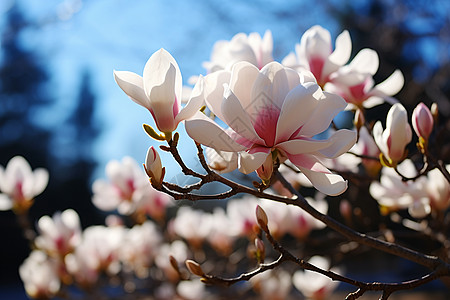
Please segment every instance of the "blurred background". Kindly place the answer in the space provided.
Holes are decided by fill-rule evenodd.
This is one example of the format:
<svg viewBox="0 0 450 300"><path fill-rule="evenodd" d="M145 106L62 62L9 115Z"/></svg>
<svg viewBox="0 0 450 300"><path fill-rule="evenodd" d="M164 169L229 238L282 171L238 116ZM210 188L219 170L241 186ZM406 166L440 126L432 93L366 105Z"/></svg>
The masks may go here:
<svg viewBox="0 0 450 300"><path fill-rule="evenodd" d="M450 111L450 2L445 0L423 1L366 0L356 1L329 0L317 1L314 5L309 1L275 1L253 0L247 1L117 0L1 0L0 5L0 165L5 166L14 155L23 155L33 167L46 167L50 173L50 183L44 193L39 196L30 213L33 221L43 215L71 207L79 212L84 226L101 223L103 218L91 203L91 184L95 178L104 177L104 167L108 161L128 155L142 163L149 145L158 145L142 131L142 123L154 124L148 112L130 100L114 82L112 70L126 70L141 74L145 63L152 53L162 47L168 50L178 61L185 85L190 76L206 73L201 63L208 60L214 43L218 40L229 40L237 33L264 32L270 28L274 39L274 58L279 61L292 51L305 30L318 23L331 32L333 41L343 29L349 30L353 44L353 55L363 48L374 48L380 56L380 68L375 77L377 83L385 79L398 67L406 77L405 86L397 97L410 111L420 100L428 105L437 101L442 117L449 118ZM2 299L26 299L16 270L28 254L27 244L21 233L12 212L0 212L0 231L2 240L0 250L0 279ZM162 156L170 176L176 177L178 169ZM382 106L372 112L373 118L387 108Z"/></svg>

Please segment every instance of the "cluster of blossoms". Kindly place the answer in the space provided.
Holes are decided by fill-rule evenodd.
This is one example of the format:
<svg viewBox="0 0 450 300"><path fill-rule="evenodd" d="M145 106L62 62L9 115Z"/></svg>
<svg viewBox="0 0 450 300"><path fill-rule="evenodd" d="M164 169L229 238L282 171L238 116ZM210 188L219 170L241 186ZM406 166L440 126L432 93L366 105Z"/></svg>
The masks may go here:
<svg viewBox="0 0 450 300"><path fill-rule="evenodd" d="M261 299L285 299L294 285L307 299L325 299L337 285L331 279L343 279L335 257L322 257L304 251L305 260L290 258L306 271L273 269L278 263L263 241L263 233L283 260L292 255L275 241L291 241L307 245L313 231L327 231L325 224L340 228L327 216L329 204L337 200L328 196L339 196L341 217L349 221L354 211L346 193L353 176L371 182L367 201L377 201L384 216L403 209L414 222L441 215L450 207L449 166L433 158L429 146L436 120L436 108L420 103L413 112L410 127L407 111L393 96L403 87L403 74L398 69L383 82L375 84L373 76L378 70L378 54L372 49L363 49L350 61L352 46L349 33L345 30L336 39L334 51L330 33L318 25L306 31L292 53L279 62L274 60L272 35L268 30L263 37L256 33L235 35L231 41L220 41L215 44L210 61L204 64L208 74L190 78L196 84L191 90L183 88L181 72L175 59L164 48L154 52L145 65L142 76L128 71L114 71L114 78L121 89L135 102L148 109L158 130L144 123L144 130L155 140L168 142L160 149L171 153L185 175L200 179L192 185L181 186L164 180L166 171L155 147L149 147L143 170L130 157L108 163L106 167L107 180L97 180L93 185L93 202L100 210L118 213L107 217L106 226L95 226L81 230L78 215L73 210L42 217L37 224L38 235L33 242L35 249L19 270L28 294L35 298L51 298L72 282L89 291L103 285L105 278L122 278L125 292L139 291L138 279L147 279L152 293L158 299L214 299L214 294L198 281L192 281L182 264L206 283L235 283L204 273L214 268L205 256L229 260L222 269L226 272L242 273L243 266L231 261L241 262L244 256L258 261L259 269L245 276ZM0 209L13 209L20 214L26 212L33 200L46 186L49 175L43 170L32 171L23 158L14 158L5 170L0 169ZM179 134L175 132L180 123L184 124L187 133L196 143L199 159L206 174L199 173L186 166L178 151ZM175 200L225 199L238 193L248 193L208 212L173 205ZM385 102L391 105L385 122L378 121L373 125L366 121L366 110ZM253 182L254 189L231 181L220 174L236 170L243 174L256 173L260 180ZM354 128L336 128L332 120L345 109L354 112ZM230 187L230 192L203 196L199 188L215 181ZM409 160L407 148L413 139L413 129L418 140L417 146L423 162ZM300 200L298 190L311 187L315 197ZM243 241L247 241L246 251L241 251ZM392 247L382 244L381 248L391 251ZM344 236L352 235L346 227Z"/></svg>

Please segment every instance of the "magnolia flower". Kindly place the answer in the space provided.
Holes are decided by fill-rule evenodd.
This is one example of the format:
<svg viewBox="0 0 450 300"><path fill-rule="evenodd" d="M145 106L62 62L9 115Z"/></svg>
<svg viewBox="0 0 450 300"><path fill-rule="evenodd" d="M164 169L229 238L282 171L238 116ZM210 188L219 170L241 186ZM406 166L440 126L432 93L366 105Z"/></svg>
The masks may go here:
<svg viewBox="0 0 450 300"><path fill-rule="evenodd" d="M256 290L259 295L261 300L281 300L288 299L288 296L292 288L291 278L290 274L286 271L282 269L277 269L275 270L268 270L257 275L253 277L249 280L254 290Z"/></svg>
<svg viewBox="0 0 450 300"><path fill-rule="evenodd" d="M205 299L206 294L205 291L206 289L205 284L198 280L183 280L178 283L177 288L177 294L178 294L183 298L181 299L192 300Z"/></svg>
<svg viewBox="0 0 450 300"><path fill-rule="evenodd" d="M27 211L33 203L34 197L42 193L48 183L49 176L47 170L41 168L35 169L33 172L27 161L22 156L16 156L11 159L5 169L0 164L0 192L0 210L8 210L12 209L19 213Z"/></svg>
<svg viewBox="0 0 450 300"><path fill-rule="evenodd" d="M158 153L152 145L148 150L146 157L146 162L144 166L147 174L151 179L153 184L161 184L161 183L164 178L164 170L162 167L162 165L160 157Z"/></svg>
<svg viewBox="0 0 450 300"><path fill-rule="evenodd" d="M120 259L124 264L127 267L131 269L141 278L147 278L149 269L150 268L156 255L158 248L162 240L161 232L158 229L155 224L150 221L147 221L141 225L136 225L127 231L125 233L123 243L119 250Z"/></svg>
<svg viewBox="0 0 450 300"><path fill-rule="evenodd" d="M293 274L292 280L294 285L303 295L309 299L316 300L322 300L327 299L330 294L336 289L339 284L339 281L334 281L330 279L330 278L316 272L307 270L303 271L298 271ZM326 258L318 256L313 256L307 261L311 264L325 270L329 270L336 273L340 273L340 269L335 267L330 269L330 262Z"/></svg>
<svg viewBox="0 0 450 300"><path fill-rule="evenodd" d="M444 211L450 206L450 184L444 176L439 169L436 168L428 172L427 177L426 190L429 197L431 206L436 209ZM450 165L446 165L446 169L450 172Z"/></svg>
<svg viewBox="0 0 450 300"><path fill-rule="evenodd" d="M326 130L337 113L345 108L346 102L339 96L323 92L320 87L298 73L275 62L269 63L260 70L245 61L234 65L231 72L221 71L210 74L205 77L205 100L212 112L230 127L225 131L219 125L201 113L186 122L186 132L197 142L220 151L239 152L238 167L242 173L248 174L260 168L269 156L282 161L288 159L302 171L319 191L329 195L336 195L345 191L348 183L339 175L333 174L321 163L320 159L337 157L348 150L356 142L356 133L345 129L336 131L328 140L313 140L314 136Z"/></svg>
<svg viewBox="0 0 450 300"><path fill-rule="evenodd" d="M74 279L80 284L85 287L89 287L97 283L99 275L103 272L114 275L120 271L119 251L123 241L124 233L124 228L117 226L113 227L97 226L90 226L83 232L81 244L77 246L74 252L69 254L65 258L65 262L68 272L73 275Z"/></svg>
<svg viewBox="0 0 450 300"><path fill-rule="evenodd" d="M379 149L373 138L366 127L361 127L359 133L359 137L358 141L355 145L351 150L356 154L376 158L378 159L362 158L361 161L362 165L368 174L373 177L377 176L382 166L378 160L380 153Z"/></svg>
<svg viewBox="0 0 450 300"><path fill-rule="evenodd" d="M210 62L205 62L203 65L206 69L208 73L210 73L224 69L231 70L232 65L241 61L246 61L254 65L260 69L265 65L273 60L272 54L273 46L273 41L271 31L267 30L262 38L258 33L254 32L247 35L243 33L238 33L229 41L223 40L217 41L214 45Z"/></svg>
<svg viewBox="0 0 450 300"><path fill-rule="evenodd" d="M216 207L213 212L210 216L210 230L206 237L206 238L209 243L216 251L225 256L228 256L231 252L233 248L233 243L237 236L237 232L233 231L233 225L230 219L222 208Z"/></svg>
<svg viewBox="0 0 450 300"><path fill-rule="evenodd" d="M368 49L362 49L355 57L350 64L342 67L334 73L330 75L330 82L325 85L324 90L338 94L344 98L349 104L347 109L351 109L358 107L370 108L380 104L386 101L392 104L399 102L391 97L399 92L403 86L404 82L404 78L400 70L397 70L384 81L374 86L373 75L377 72L379 65L379 60L378 55L374 50Z"/></svg>
<svg viewBox="0 0 450 300"><path fill-rule="evenodd" d="M170 244L164 244L159 247L157 254L155 258L155 263L157 267L163 271L167 279L173 282L179 282L179 274L172 266L170 257L174 258L176 262L180 263L184 263L186 259L188 259L189 254L189 250L187 246L183 241L179 240L175 240Z"/></svg>
<svg viewBox="0 0 450 300"><path fill-rule="evenodd" d="M298 69L305 69L310 71L314 76L318 84L323 87L330 79L330 75L346 63L350 59L352 45L349 33L345 29L337 38L334 52L332 49L331 36L329 31L320 26L316 25L307 30L303 35L299 44L295 46L296 55L292 53L287 56L282 62L283 65Z"/></svg>
<svg viewBox="0 0 450 300"><path fill-rule="evenodd" d="M256 218L255 217L255 209L259 203L258 199L252 196L246 196L242 198L230 200L227 204L227 214L230 220L230 230L240 236L249 237L254 235L255 231L253 229L258 227Z"/></svg>
<svg viewBox="0 0 450 300"><path fill-rule="evenodd" d="M147 176L134 159L130 157L124 157L121 161L113 160L106 165L106 173L108 180L99 179L95 181L92 188L94 194L92 200L95 205L102 210L109 211L117 209L119 213L127 215L138 212L140 214L152 211L151 216L154 212L161 216L162 211L147 210L147 206L152 203L159 205L154 208L165 209L166 205L170 205L170 198L165 194L155 190L149 183Z"/></svg>
<svg viewBox="0 0 450 300"><path fill-rule="evenodd" d="M420 137L425 140L429 140L428 139L433 129L434 120L431 112L425 104L421 102L416 107L413 112L412 117L412 122L413 128L418 137Z"/></svg>
<svg viewBox="0 0 450 300"><path fill-rule="evenodd" d="M173 57L164 49L160 49L151 56L145 65L142 77L134 73L126 71L114 71L115 80L120 87L133 101L149 110L152 115L159 130L165 133L169 133L175 130L180 122L191 117L195 112L199 110L203 102L202 93L202 78L200 77L191 94L191 98L184 108L181 110L182 88L182 77L177 63Z"/></svg>
<svg viewBox="0 0 450 300"><path fill-rule="evenodd" d="M394 169L385 167L382 170L380 182L373 181L369 189L371 195L379 204L383 212L396 211L402 209L407 209L411 216L418 218L422 218L429 214L431 211L430 203L425 186L426 186L426 177L420 177L414 181L403 181ZM417 171L412 161L407 159L398 165L399 172L405 176L409 177L413 177L417 175Z"/></svg>
<svg viewBox="0 0 450 300"><path fill-rule="evenodd" d="M77 245L81 242L81 229L79 216L74 210L69 209L62 212L58 212L54 214L52 218L48 216L44 216L40 218L37 224L37 228L40 235L36 238L35 243L37 247L45 251L50 255L63 257L74 250Z"/></svg>
<svg viewBox="0 0 450 300"><path fill-rule="evenodd" d="M201 248L202 244L204 240L207 236L211 229L211 215L199 210L195 210L187 206L182 206L178 211L176 216L173 220L173 229L176 234L181 237L188 241L190 245L197 249Z"/></svg>
<svg viewBox="0 0 450 300"><path fill-rule="evenodd" d="M51 299L58 293L61 285L58 275L58 266L56 262L48 257L44 252L37 250L33 250L29 256L19 268L19 274L24 284L26 292L31 298L38 299Z"/></svg>
<svg viewBox="0 0 450 300"><path fill-rule="evenodd" d="M374 125L373 132L375 141L383 155L383 163L388 166L394 166L404 158L405 147L412 140L412 133L411 128L408 122L407 113L406 109L399 103L392 106L388 113L386 121L386 128L384 131L380 120Z"/></svg>

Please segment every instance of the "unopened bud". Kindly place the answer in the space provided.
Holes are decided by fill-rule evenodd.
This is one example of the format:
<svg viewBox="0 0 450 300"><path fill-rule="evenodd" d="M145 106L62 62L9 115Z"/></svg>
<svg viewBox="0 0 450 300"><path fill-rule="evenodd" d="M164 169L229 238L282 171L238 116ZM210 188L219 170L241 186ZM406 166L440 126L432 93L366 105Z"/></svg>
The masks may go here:
<svg viewBox="0 0 450 300"><path fill-rule="evenodd" d="M160 185L162 183L164 176L165 170L162 166L161 160L159 155L155 148L152 145L148 150L146 158L146 162L144 166L147 174L150 177L152 184Z"/></svg>
<svg viewBox="0 0 450 300"><path fill-rule="evenodd" d="M255 240L256 256L257 260L259 263L263 263L265 258L265 246L263 242L260 238L256 237Z"/></svg>
<svg viewBox="0 0 450 300"><path fill-rule="evenodd" d="M196 262L192 260L186 260L185 264L189 271L193 274L201 277L205 277L205 274L202 269L200 265Z"/></svg>
<svg viewBox="0 0 450 300"><path fill-rule="evenodd" d="M439 122L438 121L439 111L438 104L434 102L433 104L432 102L431 108L430 110L433 117L435 123Z"/></svg>
<svg viewBox="0 0 450 300"><path fill-rule="evenodd" d="M169 259L170 263L173 268L177 271L178 274L179 272L179 268L177 260L171 255L170 254Z"/></svg>
<svg viewBox="0 0 450 300"><path fill-rule="evenodd" d="M433 129L434 121L433 116L431 112L425 104L421 102L416 107L413 112L412 117L412 122L413 128L417 135L417 136L422 138L426 141L429 137Z"/></svg>
<svg viewBox="0 0 450 300"><path fill-rule="evenodd" d="M267 226L268 222L268 218L266 212L258 205L257 204L256 211L256 218L258 223L262 230L263 229L265 232L268 228Z"/></svg>
<svg viewBox="0 0 450 300"><path fill-rule="evenodd" d="M265 161L256 171L257 174L260 179L261 177L261 179L265 185L268 185L272 176L273 170L273 162L272 155L268 155Z"/></svg>

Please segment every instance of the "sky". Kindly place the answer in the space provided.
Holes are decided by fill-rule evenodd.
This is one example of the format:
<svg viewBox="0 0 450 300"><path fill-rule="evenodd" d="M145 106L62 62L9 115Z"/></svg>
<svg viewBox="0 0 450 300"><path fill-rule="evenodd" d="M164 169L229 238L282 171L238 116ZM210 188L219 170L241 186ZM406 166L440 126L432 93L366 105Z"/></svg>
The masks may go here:
<svg viewBox="0 0 450 300"><path fill-rule="evenodd" d="M278 61L294 49L304 31L318 22L331 31L333 38L340 32L335 32L337 25L322 15L320 6L303 14L301 20L292 15L293 10L304 12L309 6L303 1L293 2L285 0L279 1L193 1L171 0L164 1L144 0L16 0L27 17L38 25L28 30L20 37L26 47L37 51L50 75L49 91L55 95L55 105L36 116L48 128L57 128L75 105L82 71L87 70L92 73L92 85L97 98L95 113L96 122L102 129L102 133L95 145L95 153L100 165L94 177L102 176L105 164L112 159L119 159L127 155L134 157L138 162L144 161L148 147L160 145L148 137L141 128L143 123L154 124L148 111L130 100L116 84L113 78L113 70L125 70L140 74L149 56L162 47L172 54L179 64L185 85L190 76L206 73L201 64L208 60L214 44L217 40L230 39L239 32L258 32L262 35L268 28L272 31L274 42L274 56ZM172 163L171 158L163 154L163 162L167 167L168 176L174 176L180 171ZM1 16L13 4L15 0L2 0L0 6ZM184 149L193 145L182 133L181 145Z"/></svg>

